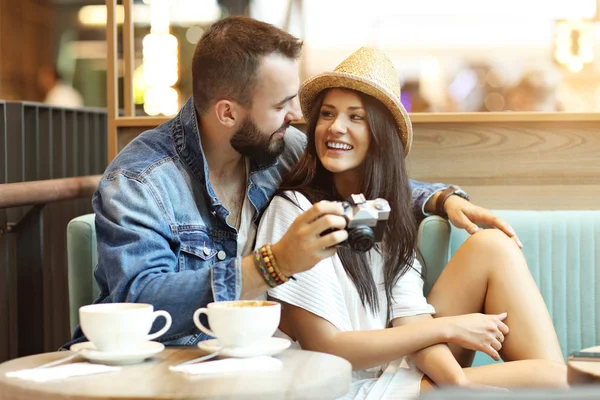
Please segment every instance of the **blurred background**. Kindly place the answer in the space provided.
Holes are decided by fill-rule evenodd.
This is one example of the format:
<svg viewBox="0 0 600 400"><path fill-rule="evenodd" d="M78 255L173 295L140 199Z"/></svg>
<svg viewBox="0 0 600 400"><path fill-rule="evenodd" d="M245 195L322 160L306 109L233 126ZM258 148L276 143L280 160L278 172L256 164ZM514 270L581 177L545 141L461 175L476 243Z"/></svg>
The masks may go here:
<svg viewBox="0 0 600 400"><path fill-rule="evenodd" d="M191 60L196 42L211 23L228 15L247 15L276 25L303 39L305 44L301 62L301 79L332 68L360 46L366 45L383 49L394 62L402 82L402 101L410 112L564 111L571 112L600 112L600 25L599 0L401 0L134 0L135 42L135 91L136 115L173 115L191 94ZM106 8L103 0L0 0L0 99L38 101L59 105L106 107L106 45L105 38ZM120 6L117 17L122 21L123 14Z"/></svg>

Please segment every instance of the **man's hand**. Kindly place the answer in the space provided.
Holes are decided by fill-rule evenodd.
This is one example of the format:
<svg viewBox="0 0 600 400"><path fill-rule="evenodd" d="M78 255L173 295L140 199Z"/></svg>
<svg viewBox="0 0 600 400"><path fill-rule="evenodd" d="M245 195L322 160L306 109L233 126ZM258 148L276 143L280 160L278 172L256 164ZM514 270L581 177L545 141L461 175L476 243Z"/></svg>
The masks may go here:
<svg viewBox="0 0 600 400"><path fill-rule="evenodd" d="M444 204L444 208L450 221L455 227L465 229L469 234L473 234L479 230L478 225L498 228L515 241L515 242L521 249L523 246L516 233L509 224L495 215L489 210L476 205L458 196L454 195L449 197Z"/></svg>

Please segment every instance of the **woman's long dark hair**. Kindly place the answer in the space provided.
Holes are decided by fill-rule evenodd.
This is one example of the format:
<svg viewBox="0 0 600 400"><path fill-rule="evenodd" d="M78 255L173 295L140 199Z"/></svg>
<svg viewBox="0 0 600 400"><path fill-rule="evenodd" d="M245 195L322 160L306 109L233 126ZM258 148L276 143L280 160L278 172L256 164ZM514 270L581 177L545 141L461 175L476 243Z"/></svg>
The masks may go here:
<svg viewBox="0 0 600 400"><path fill-rule="evenodd" d="M416 223L412 208L412 200L404 158L404 150L396 123L390 111L380 102L371 96L355 91L360 97L366 111L367 121L371 134L371 141L365 161L364 179L360 184L360 189L367 199L384 198L389 202L391 210L381 248L384 264L384 283L387 302L388 323L391 315L392 289L397 282L413 265L416 242ZM302 193L313 203L322 200L342 200L334 187L333 174L323 167L316 153L315 130L326 90L319 94L312 109L307 128L308 145L298 163L283 179L279 192L290 190ZM348 248L338 247L338 254L346 272L356 286L363 306L368 307L374 314L379 311L378 292L366 254L356 252Z"/></svg>

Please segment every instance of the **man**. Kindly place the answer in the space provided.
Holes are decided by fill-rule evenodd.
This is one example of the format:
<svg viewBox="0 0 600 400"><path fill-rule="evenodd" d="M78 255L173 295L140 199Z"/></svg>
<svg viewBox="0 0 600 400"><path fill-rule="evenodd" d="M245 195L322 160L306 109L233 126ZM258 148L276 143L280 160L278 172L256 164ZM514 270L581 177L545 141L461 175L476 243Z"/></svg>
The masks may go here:
<svg viewBox="0 0 600 400"><path fill-rule="evenodd" d="M155 309L167 310L173 317L171 329L159 340L172 345L190 345L207 338L194 327L192 316L194 311L212 301L256 298L267 290L268 286L255 265L252 254L257 221L282 180L282 175L296 163L305 146L305 136L289 124L301 117L297 97L299 82L297 62L302 44L298 39L268 24L244 17L231 17L213 24L199 41L193 59L193 96L173 119L158 127L142 134L123 149L108 167L93 199L98 243L98 264L95 274L101 293L96 302L136 302L153 304ZM272 245L273 256L285 276L306 270L335 252L334 246L347 238L339 203L320 202L299 217L281 241ZM462 194L453 188L443 192L444 208L459 226L475 229L473 222L490 222L494 215L450 193ZM423 210L432 212L444 186L413 182L415 211L422 217ZM78 328L73 337L82 341L82 332ZM338 229L324 236L319 234L330 228ZM285 248L285 243L300 244Z"/></svg>

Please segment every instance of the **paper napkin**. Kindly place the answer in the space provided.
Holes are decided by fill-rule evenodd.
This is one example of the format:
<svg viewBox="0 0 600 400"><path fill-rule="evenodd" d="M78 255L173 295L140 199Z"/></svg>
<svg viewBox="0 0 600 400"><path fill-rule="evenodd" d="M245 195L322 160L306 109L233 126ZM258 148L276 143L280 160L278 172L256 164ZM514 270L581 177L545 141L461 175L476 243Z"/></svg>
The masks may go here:
<svg viewBox="0 0 600 400"><path fill-rule="evenodd" d="M201 362L196 364L191 364L180 366L174 366L170 367L171 371L179 372L191 375L216 374L247 371L260 371L277 369L282 368L283 362L276 358L268 356L258 356L260 357L242 358L231 358L212 361Z"/></svg>
<svg viewBox="0 0 600 400"><path fill-rule="evenodd" d="M121 370L121 367L110 366L85 362L67 364L46 368L38 368L26 369L8 372L6 374L7 377L12 377L24 380L39 382L43 382L68 378L77 376L81 376L108 372L112 372Z"/></svg>

